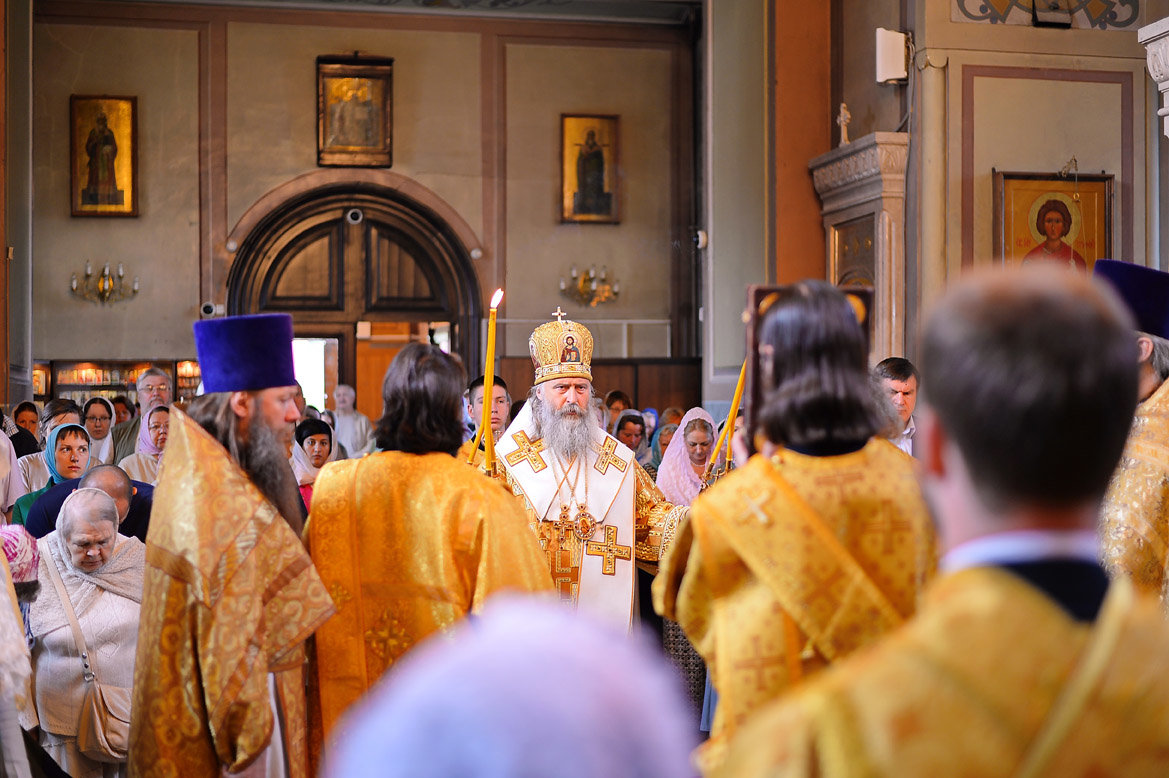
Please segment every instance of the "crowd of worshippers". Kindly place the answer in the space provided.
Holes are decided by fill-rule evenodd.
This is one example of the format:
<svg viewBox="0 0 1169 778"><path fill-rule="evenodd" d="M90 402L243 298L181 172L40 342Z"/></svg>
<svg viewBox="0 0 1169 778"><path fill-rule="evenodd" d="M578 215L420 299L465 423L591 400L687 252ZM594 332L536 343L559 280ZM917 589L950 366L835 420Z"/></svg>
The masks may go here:
<svg viewBox="0 0 1169 778"><path fill-rule="evenodd" d="M1166 776L1169 759L1169 273L1103 259L1087 274L1039 267L975 274L954 284L927 316L913 362L894 356L869 367L869 339L848 292L814 280L776 288L754 314L759 405L738 412L729 431L702 407L637 410L625 391L596 392L592 382L593 334L561 313L531 333L534 383L526 398L512 398L504 381L468 380L460 359L422 342L403 347L386 371L377 421L357 412L353 388L338 385L331 412L307 406L292 369L290 316L271 314L204 320L193 325L204 385L194 400L175 404L168 374L146 370L131 399L21 403L5 416L0 455L4 515L0 627L0 745L4 776L617 776ZM473 434L489 418L492 444Z"/></svg>

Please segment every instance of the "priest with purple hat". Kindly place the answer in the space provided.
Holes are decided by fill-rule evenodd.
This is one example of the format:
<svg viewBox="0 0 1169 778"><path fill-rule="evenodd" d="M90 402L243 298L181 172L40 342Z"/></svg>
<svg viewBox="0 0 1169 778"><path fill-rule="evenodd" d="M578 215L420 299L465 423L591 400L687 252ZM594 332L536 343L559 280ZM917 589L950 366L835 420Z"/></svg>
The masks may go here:
<svg viewBox="0 0 1169 778"><path fill-rule="evenodd" d="M193 775L306 776L304 673L304 642L334 611L333 603L299 538L302 522L299 498L281 435L298 416L292 357L292 321L282 313L203 320L193 326L205 393L191 401L186 411L172 411L162 474L154 493L135 671L129 775Z"/></svg>
<svg viewBox="0 0 1169 778"><path fill-rule="evenodd" d="M1101 508L1102 559L1110 575L1128 577L1142 590L1157 595L1164 605L1169 604L1169 579L1166 575L1166 566L1169 562L1169 380L1169 281L1169 274L1147 267L1126 262L1101 259L1094 264L1093 274L1111 286L1128 306L1136 323L1135 336L1138 354L1138 405L1125 449Z"/></svg>

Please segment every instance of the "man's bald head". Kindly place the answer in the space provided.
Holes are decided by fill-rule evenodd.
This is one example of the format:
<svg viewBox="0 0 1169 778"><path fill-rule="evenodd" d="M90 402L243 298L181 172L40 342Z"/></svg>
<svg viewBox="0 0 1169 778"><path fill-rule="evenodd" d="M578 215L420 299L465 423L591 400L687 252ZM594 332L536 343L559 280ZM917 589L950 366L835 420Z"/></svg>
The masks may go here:
<svg viewBox="0 0 1169 778"><path fill-rule="evenodd" d="M84 475L78 484L78 488L93 488L101 490L114 499L118 510L119 523L125 519L128 513L131 499L134 493L134 488L130 478L121 468L115 465L101 465L92 469Z"/></svg>

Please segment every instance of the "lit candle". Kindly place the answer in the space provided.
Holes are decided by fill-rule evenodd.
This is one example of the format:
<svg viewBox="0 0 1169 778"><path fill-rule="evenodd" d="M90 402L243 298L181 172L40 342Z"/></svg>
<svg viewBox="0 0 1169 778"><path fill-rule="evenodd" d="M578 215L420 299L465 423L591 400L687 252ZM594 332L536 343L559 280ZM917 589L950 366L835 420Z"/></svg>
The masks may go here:
<svg viewBox="0 0 1169 778"><path fill-rule="evenodd" d="M71 290L76 291L78 287L78 281L76 273L73 273L71 280Z"/></svg>
<svg viewBox="0 0 1169 778"><path fill-rule="evenodd" d="M489 314L487 350L483 391L483 403L482 425L485 442L484 471L489 475L495 475L495 460L493 434L491 427L491 412L493 404L493 394L497 309L503 298L503 289L496 290L491 300Z"/></svg>
<svg viewBox="0 0 1169 778"><path fill-rule="evenodd" d="M123 264L119 263L117 267L117 275L120 280L124 275L124 271Z"/></svg>
<svg viewBox="0 0 1169 778"><path fill-rule="evenodd" d="M85 268L85 272L86 276L92 275L92 271L91 262L87 260Z"/></svg>
<svg viewBox="0 0 1169 778"><path fill-rule="evenodd" d="M135 294L139 291L139 277L135 276L133 282L132 289Z"/></svg>
<svg viewBox="0 0 1169 778"><path fill-rule="evenodd" d="M732 400L730 413L725 426L712 452L705 471L703 481L708 480L717 461L724 442L727 442L727 450L730 451L729 439L733 436L733 430L745 384L747 362L746 358L743 363L737 385Z"/></svg>

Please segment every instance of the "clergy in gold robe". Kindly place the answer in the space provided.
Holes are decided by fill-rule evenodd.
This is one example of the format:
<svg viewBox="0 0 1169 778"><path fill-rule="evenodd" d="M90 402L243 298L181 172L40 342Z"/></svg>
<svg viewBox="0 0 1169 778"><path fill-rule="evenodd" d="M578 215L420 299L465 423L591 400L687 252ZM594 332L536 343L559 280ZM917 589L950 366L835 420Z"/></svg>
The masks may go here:
<svg viewBox="0 0 1169 778"><path fill-rule="evenodd" d="M682 528L653 586L654 604L660 614L679 623L705 661L719 698L710 737L697 759L707 771L720 763L726 743L755 711L806 677L877 639L913 615L921 587L934 570L936 553L931 523L915 476L913 460L880 435L883 416L867 379L865 335L846 297L827 283L806 282L784 289L763 320L760 338L769 353L767 405L759 415L768 453L757 455L694 500L689 523Z"/></svg>
<svg viewBox="0 0 1169 778"><path fill-rule="evenodd" d="M1111 575L1128 577L1142 591L1156 594L1169 604L1169 459L1169 360L1169 274L1126 262L1108 260L1096 263L1094 273L1112 284L1133 312L1138 330L1135 336L1138 349L1140 402L1136 410L1125 449L1106 495L1101 514L1101 526L1104 542L1104 560Z"/></svg>
<svg viewBox="0 0 1169 778"><path fill-rule="evenodd" d="M1169 630L1155 598L1140 593L1123 577L1110 582L1101 564L1097 517L1101 498L1122 450L1137 395L1136 352L1130 317L1115 296L1082 276L1051 268L1026 268L965 279L940 300L925 326L921 362L927 408L917 427L925 482L945 546L940 577L929 587L917 615L902 627L757 713L735 738L719 777L793 776L874 777L961 776L1038 778L1042 776L1163 776L1169 774Z"/></svg>
<svg viewBox="0 0 1169 778"><path fill-rule="evenodd" d="M634 452L599 427L592 409L591 362L594 338L579 322L557 320L537 327L528 341L535 365L535 383L527 403L495 445L502 479L523 504L531 528L537 537L560 599L573 607L585 608L623 629L632 629L636 598L635 564L655 568L689 509L666 502L656 485L635 459Z"/></svg>
<svg viewBox="0 0 1169 778"><path fill-rule="evenodd" d="M146 571L134 677L129 768L130 776L218 776L223 772L262 776L306 776L304 669L304 642L335 608L291 522L301 524L296 488L278 432L297 417L291 354L291 319L285 315L261 315L209 320L196 324L196 345L208 394L193 399L186 412L172 411L162 476L156 488L146 553Z"/></svg>
<svg viewBox="0 0 1169 778"><path fill-rule="evenodd" d="M390 364L383 386L385 412L375 429L379 453L326 465L317 479L306 537L313 559L340 612L315 634L314 685L319 696L320 728L313 722L315 739L330 737L339 717L414 645L436 632L446 631L468 614L480 612L488 598L500 591L550 592L552 585L541 551L517 502L499 484L452 457L461 439L461 392L464 379L460 363L436 347L417 343L406 346Z"/></svg>

